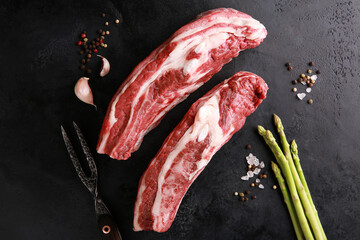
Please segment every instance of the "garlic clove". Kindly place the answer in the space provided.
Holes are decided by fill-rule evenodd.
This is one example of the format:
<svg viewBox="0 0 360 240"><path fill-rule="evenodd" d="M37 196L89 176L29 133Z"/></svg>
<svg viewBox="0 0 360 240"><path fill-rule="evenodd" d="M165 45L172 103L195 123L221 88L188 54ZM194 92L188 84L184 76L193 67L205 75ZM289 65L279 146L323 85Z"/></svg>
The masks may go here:
<svg viewBox="0 0 360 240"><path fill-rule="evenodd" d="M102 64L100 74L101 78L102 77L106 76L109 72L110 70L110 64L108 60L104 57L100 55L96 55L101 58L102 58Z"/></svg>
<svg viewBox="0 0 360 240"><path fill-rule="evenodd" d="M93 105L96 109L96 105L93 102L93 96L92 91L88 83L89 79L90 78L85 77L81 77L77 82L74 88L75 95L82 101L85 103Z"/></svg>

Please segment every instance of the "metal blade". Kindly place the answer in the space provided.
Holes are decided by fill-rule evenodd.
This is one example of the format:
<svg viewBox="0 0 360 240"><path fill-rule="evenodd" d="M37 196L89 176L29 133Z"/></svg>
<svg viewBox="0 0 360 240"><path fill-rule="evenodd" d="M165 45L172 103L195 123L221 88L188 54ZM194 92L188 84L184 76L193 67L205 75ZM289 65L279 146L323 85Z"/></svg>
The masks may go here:
<svg viewBox="0 0 360 240"><path fill-rule="evenodd" d="M73 124L76 131L85 155L89 165L89 167L91 171L91 177L96 177L97 179L97 168L93 157L85 139L80 129L74 121Z"/></svg>
<svg viewBox="0 0 360 240"><path fill-rule="evenodd" d="M68 152L76 171L80 179L83 183L94 196L96 197L97 193L97 186L96 188L97 183L97 179L93 177L93 171L91 178L87 177L82 168L75 151L68 136L63 127L61 125L61 129L64 141Z"/></svg>

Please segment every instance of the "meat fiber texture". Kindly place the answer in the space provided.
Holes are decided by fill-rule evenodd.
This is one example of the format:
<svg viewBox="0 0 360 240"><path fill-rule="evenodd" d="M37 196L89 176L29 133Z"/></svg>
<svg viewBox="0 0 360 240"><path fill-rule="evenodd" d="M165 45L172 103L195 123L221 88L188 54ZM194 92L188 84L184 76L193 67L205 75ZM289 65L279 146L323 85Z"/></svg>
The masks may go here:
<svg viewBox="0 0 360 240"><path fill-rule="evenodd" d="M173 222L182 199L190 186L210 161L212 157L244 124L247 116L254 112L259 104L265 99L268 88L263 79L256 75L248 72L238 72L231 78L216 86L200 99L193 104L182 120L166 139L161 148L141 178L134 210L134 221L133 225L135 231L152 230L159 232L167 231Z"/></svg>
<svg viewBox="0 0 360 240"><path fill-rule="evenodd" d="M207 81L234 57L238 56L240 51L258 46L267 35L265 27L258 21L248 15L233 9L225 8L220 8L203 13L195 20L176 31L169 39L156 49L144 60L137 66L120 87L110 102L101 130L97 147L97 152L107 154L112 158L120 160L128 159L132 153L138 149L145 135L151 130L156 127L167 112Z"/></svg>

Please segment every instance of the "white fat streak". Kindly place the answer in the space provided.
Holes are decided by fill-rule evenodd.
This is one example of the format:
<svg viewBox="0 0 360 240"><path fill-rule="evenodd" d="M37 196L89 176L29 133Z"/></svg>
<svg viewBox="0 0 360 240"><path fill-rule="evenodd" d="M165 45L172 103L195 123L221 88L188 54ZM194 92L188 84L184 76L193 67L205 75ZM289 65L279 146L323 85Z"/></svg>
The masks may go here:
<svg viewBox="0 0 360 240"><path fill-rule="evenodd" d="M209 125L206 124L202 129L198 137L197 141L200 142L204 140L208 134L209 130Z"/></svg>
<svg viewBox="0 0 360 240"><path fill-rule="evenodd" d="M195 82L208 72L202 73L196 72L197 68L208 60L208 54L209 50L216 48L224 43L229 33L239 36L243 36L240 30L236 32L234 28L230 27L221 27L209 30L206 34L199 34L187 40L178 41L199 31L209 28L214 25L219 23L234 24L239 26L250 27L258 30L248 37L250 39L254 39L265 33L261 30L265 28L260 22L252 18L246 18L233 16L229 18L223 17L219 17L214 20L195 28L190 29L180 34L171 41L172 42L179 41L175 49L170 54L158 71L153 74L147 81L146 83L142 85L137 94L137 95L132 103L132 110L136 105L140 98L151 84L155 80L164 73L171 69L183 69L185 74L194 74L188 79ZM186 58L187 54L193 49L198 53L202 53L199 60L198 59L192 63L187 63ZM145 63L132 78L128 81L119 94L120 97L126 90L136 79L140 73L146 66ZM108 138L109 132L108 132L101 142L100 146L104 146ZM133 115L133 111L131 111L129 120L126 127L132 122ZM111 112L117 110L115 108L117 101L112 102L112 108ZM121 143L119 141L118 145L113 148L112 155ZM116 121L112 121L109 128L111 129ZM175 101L174 104L175 105L180 101Z"/></svg>
<svg viewBox="0 0 360 240"><path fill-rule="evenodd" d="M116 98L114 102L114 104L112 104L111 109L109 116L110 129L111 129L113 125L114 125L117 120L117 118L115 116L115 107L117 102L118 102L120 95L120 93ZM105 145L109 136L110 132L110 130L108 131L104 133L102 141L98 149L99 154L100 153L104 153L105 147Z"/></svg>
<svg viewBox="0 0 360 240"><path fill-rule="evenodd" d="M222 144L224 138L222 129L219 125L220 114L219 107L219 102L220 98L219 94L215 94L204 103L199 109L195 117L194 123L185 133L176 145L172 152L168 156L158 176L158 186L155 200L152 209L152 214L154 217L153 227L156 228L158 221L166 219L169 215L169 209L164 208L161 203L163 196L173 195L173 189L163 189L162 187L165 182L165 176L171 167L173 172L186 173L182 167L187 164L185 160L181 160L174 166L172 166L174 160L181 151L185 149L187 144L192 141L197 141L207 131L203 129L208 128L207 133L204 139L210 134L209 144L206 149L202 154L203 158L197 162L197 170L191 173L187 176L190 181L196 174L206 166L210 159L204 158L209 155L207 151Z"/></svg>
<svg viewBox="0 0 360 240"><path fill-rule="evenodd" d="M142 229L140 225L138 220L140 212L139 210L140 204L143 200L143 193L146 188L146 183L145 185L144 180L143 178L140 186L139 186L137 199L136 200L134 212L134 218L133 225L134 231L140 231Z"/></svg>

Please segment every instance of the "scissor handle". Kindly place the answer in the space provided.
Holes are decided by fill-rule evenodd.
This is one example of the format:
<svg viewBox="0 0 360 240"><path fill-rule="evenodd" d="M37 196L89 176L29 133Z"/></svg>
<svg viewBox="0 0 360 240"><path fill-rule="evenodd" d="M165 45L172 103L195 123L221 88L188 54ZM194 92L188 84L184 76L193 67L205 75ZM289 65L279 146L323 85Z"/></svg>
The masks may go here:
<svg viewBox="0 0 360 240"><path fill-rule="evenodd" d="M122 240L121 236L116 223L115 222L112 216L108 214L103 214L98 217L98 224L102 238L104 240Z"/></svg>

